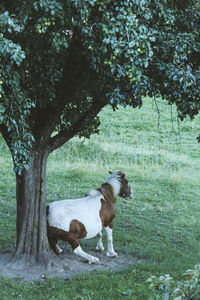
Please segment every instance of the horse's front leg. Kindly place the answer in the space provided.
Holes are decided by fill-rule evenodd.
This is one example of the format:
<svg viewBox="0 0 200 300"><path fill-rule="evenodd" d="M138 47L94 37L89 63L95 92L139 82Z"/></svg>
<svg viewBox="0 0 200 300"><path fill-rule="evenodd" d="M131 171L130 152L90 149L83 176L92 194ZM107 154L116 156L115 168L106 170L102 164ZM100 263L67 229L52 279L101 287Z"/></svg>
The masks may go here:
<svg viewBox="0 0 200 300"><path fill-rule="evenodd" d="M97 234L98 240L96 247L96 250L103 251L104 251L104 248L102 240L102 231L101 231Z"/></svg>
<svg viewBox="0 0 200 300"><path fill-rule="evenodd" d="M107 248L108 246L107 252L107 256L112 257L116 257L117 255L118 254L114 251L113 244L112 228L108 227L105 227L106 232L107 236Z"/></svg>

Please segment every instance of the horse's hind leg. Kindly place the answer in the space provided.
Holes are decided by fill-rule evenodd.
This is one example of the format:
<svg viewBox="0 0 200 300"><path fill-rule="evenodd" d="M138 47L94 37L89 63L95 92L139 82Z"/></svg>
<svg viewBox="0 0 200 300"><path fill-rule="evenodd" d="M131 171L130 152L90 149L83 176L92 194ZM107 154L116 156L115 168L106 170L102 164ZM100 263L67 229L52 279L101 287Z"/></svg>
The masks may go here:
<svg viewBox="0 0 200 300"><path fill-rule="evenodd" d="M97 234L98 240L96 247L96 250L103 251L104 251L104 247L102 241L102 231L101 231Z"/></svg>
<svg viewBox="0 0 200 300"><path fill-rule="evenodd" d="M79 246L79 241L75 234L71 232L66 231L56 227L52 226L48 226L47 229L49 242L50 246L55 253L59 252L58 251L58 247L57 243L58 239L61 240L66 241L64 242L69 242L73 250Z"/></svg>
<svg viewBox="0 0 200 300"><path fill-rule="evenodd" d="M71 246L75 254L80 256L86 259L90 263L98 263L99 261L99 259L98 258L88 254L81 249L79 240L74 232L69 232L52 226L48 226L48 235L50 242L51 240L50 246L54 251L55 253L55 249L57 242L58 239L68 242Z"/></svg>
<svg viewBox="0 0 200 300"><path fill-rule="evenodd" d="M69 232L75 234L75 236L81 239L85 238L87 234L86 228L85 228L84 224L79 221L75 219L73 219L70 224L70 228ZM90 255L83 251L80 245L73 249L75 254L80 256L86 259L90 263L98 263L99 261L100 260L96 257Z"/></svg>
<svg viewBox="0 0 200 300"><path fill-rule="evenodd" d="M57 243L58 241L59 240L50 236L48 236L48 239L50 247L54 252L56 254L61 254L63 251L58 245Z"/></svg>
<svg viewBox="0 0 200 300"><path fill-rule="evenodd" d="M84 258L91 264L92 263L97 263L98 265L99 261L99 258L93 256L88 254L82 250L81 246L79 245L75 250L74 248L74 252L75 254Z"/></svg>

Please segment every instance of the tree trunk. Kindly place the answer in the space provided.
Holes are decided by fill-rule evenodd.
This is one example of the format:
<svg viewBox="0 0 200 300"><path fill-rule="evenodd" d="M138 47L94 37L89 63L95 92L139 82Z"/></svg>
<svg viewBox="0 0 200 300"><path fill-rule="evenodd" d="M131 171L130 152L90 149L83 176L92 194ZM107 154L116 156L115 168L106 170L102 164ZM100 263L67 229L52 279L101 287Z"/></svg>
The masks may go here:
<svg viewBox="0 0 200 300"><path fill-rule="evenodd" d="M52 265L52 261L55 260L55 256L51 251L49 245L47 235L46 208L46 167L48 152L42 151L35 151L32 156L32 166L20 176L16 174L16 187L17 209L16 227L17 233L16 251L13 258L13 264L19 265L23 267L27 267L31 265L38 265L46 267Z"/></svg>

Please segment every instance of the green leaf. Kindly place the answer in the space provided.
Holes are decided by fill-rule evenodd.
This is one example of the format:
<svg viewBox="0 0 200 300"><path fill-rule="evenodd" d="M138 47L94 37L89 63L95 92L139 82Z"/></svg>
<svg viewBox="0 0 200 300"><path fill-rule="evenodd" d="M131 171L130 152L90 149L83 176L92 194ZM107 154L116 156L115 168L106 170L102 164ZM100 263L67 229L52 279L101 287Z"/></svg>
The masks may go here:
<svg viewBox="0 0 200 300"><path fill-rule="evenodd" d="M131 41L129 44L130 49L131 48L135 46L135 40Z"/></svg>

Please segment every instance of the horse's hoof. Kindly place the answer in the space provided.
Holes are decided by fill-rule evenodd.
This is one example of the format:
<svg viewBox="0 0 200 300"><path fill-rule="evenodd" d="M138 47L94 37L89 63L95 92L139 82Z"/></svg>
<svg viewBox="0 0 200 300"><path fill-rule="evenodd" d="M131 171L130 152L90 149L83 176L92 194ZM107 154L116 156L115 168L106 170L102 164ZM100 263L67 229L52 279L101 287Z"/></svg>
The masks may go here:
<svg viewBox="0 0 200 300"><path fill-rule="evenodd" d="M119 255L114 251L112 252L107 252L107 256L110 257L117 257Z"/></svg>
<svg viewBox="0 0 200 300"><path fill-rule="evenodd" d="M95 257L92 257L89 261L88 260L89 264L100 264L99 258Z"/></svg>
<svg viewBox="0 0 200 300"><path fill-rule="evenodd" d="M56 246L56 250L58 254L60 254L64 251L57 245Z"/></svg>
<svg viewBox="0 0 200 300"><path fill-rule="evenodd" d="M97 251L103 252L104 251L104 247L101 247L97 245L96 248Z"/></svg>

